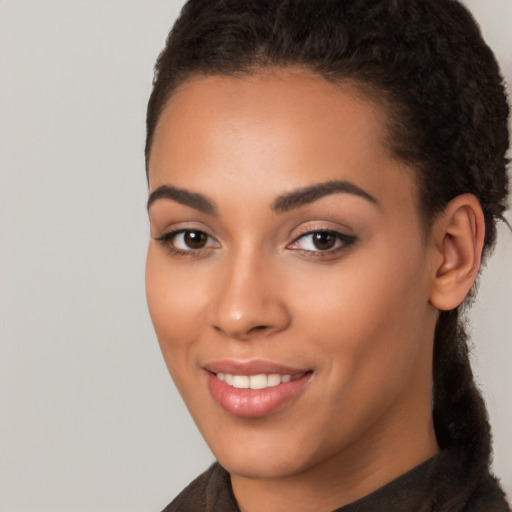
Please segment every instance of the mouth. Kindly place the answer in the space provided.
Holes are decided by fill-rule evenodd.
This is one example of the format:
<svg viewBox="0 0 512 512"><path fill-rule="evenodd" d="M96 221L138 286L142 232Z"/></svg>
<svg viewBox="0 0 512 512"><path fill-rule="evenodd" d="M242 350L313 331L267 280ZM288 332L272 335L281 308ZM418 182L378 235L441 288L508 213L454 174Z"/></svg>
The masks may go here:
<svg viewBox="0 0 512 512"><path fill-rule="evenodd" d="M313 371L293 368L265 361L236 362L232 361L219 361L205 365L209 391L213 399L225 411L235 416L250 418L262 417L284 407L299 396L303 391L313 375Z"/></svg>
<svg viewBox="0 0 512 512"><path fill-rule="evenodd" d="M304 376L307 372L294 375L273 373L268 375L263 373L255 375L238 375L220 372L216 374L217 378L228 385L238 389L253 389L258 390L273 387L299 379Z"/></svg>

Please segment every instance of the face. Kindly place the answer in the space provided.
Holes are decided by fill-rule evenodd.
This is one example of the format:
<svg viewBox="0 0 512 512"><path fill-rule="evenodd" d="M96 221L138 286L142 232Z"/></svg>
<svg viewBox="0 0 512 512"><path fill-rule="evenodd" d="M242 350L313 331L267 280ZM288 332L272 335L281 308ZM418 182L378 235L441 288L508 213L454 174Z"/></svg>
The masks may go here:
<svg viewBox="0 0 512 512"><path fill-rule="evenodd" d="M412 171L392 157L385 146L385 113L347 86L333 85L313 75L287 70L277 70L240 78L216 76L193 79L174 93L161 116L154 140L149 162L151 238L148 251L146 281L149 309L166 364L196 424L219 461L234 475L261 478L285 477L335 462L338 468L379 452L390 461L430 418L431 355L435 313L429 302L430 271L428 239L421 226Z"/></svg>

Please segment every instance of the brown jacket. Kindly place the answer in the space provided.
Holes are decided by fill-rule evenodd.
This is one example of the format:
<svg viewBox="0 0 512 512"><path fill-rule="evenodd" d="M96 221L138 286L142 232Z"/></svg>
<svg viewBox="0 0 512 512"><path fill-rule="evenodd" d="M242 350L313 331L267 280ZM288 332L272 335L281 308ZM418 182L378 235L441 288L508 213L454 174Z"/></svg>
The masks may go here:
<svg viewBox="0 0 512 512"><path fill-rule="evenodd" d="M483 471L476 478L468 476L468 470L457 450L444 450L439 454L367 496L333 511L336 512L511 512L502 491L497 481L487 470ZM231 489L229 474L216 462L209 469L190 484L163 512L240 512ZM289 510L294 510L294 504L290 502Z"/></svg>

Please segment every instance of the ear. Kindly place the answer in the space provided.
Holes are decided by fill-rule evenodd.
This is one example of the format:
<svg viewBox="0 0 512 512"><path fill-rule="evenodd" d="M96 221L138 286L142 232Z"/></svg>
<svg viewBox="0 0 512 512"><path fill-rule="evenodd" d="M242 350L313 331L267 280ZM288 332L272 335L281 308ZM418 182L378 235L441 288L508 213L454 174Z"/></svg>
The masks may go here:
<svg viewBox="0 0 512 512"><path fill-rule="evenodd" d="M456 197L448 203L444 211L435 222L431 232L434 251L431 293L429 298L432 305L439 310L450 310L459 306L469 292L476 278L480 267L485 233L485 224L482 209L477 198L470 194L465 194Z"/></svg>

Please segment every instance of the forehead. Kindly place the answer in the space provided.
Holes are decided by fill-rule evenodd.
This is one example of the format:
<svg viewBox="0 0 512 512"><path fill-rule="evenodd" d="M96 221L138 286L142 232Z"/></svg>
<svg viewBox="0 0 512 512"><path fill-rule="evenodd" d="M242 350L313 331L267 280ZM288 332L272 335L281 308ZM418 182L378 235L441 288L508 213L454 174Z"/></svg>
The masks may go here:
<svg viewBox="0 0 512 512"><path fill-rule="evenodd" d="M256 193L282 193L288 188L307 186L314 182L347 179L369 191L390 188L391 172L397 178L399 187L411 187L410 172L404 172L405 166L392 157L387 144L387 118L384 110L366 97L353 83L330 83L318 75L295 69L275 69L239 77L213 75L194 78L179 87L170 98L158 123L149 162L150 189L172 182L175 186L210 192L241 180Z"/></svg>
<svg viewBox="0 0 512 512"><path fill-rule="evenodd" d="M201 75L193 76L178 86L171 95L167 103L167 107L177 103L183 103L193 95L194 103L199 102L203 108L208 104L212 107L242 107L246 109L258 107L250 113L255 116L262 108L266 111L271 110L278 114L282 112L306 113L309 108L322 110L328 102L331 108L337 98L343 97L345 103L348 101L371 104L370 95L364 93L369 88L352 80L328 81L319 74L299 68L291 67L269 67L253 72L234 75Z"/></svg>
<svg viewBox="0 0 512 512"><path fill-rule="evenodd" d="M181 137L205 135L209 130L214 132L236 126L248 135L250 129L265 125L267 129L272 127L281 140L293 125L295 134L299 130L319 133L324 138L346 139L349 134L347 128L354 132L364 133L368 139L385 139L387 119L382 109L363 95L362 88L352 83L332 83L314 73L294 68L268 68L256 73L239 76L213 75L193 77L182 84L174 91L164 107L156 127L153 146L169 145L176 136Z"/></svg>

